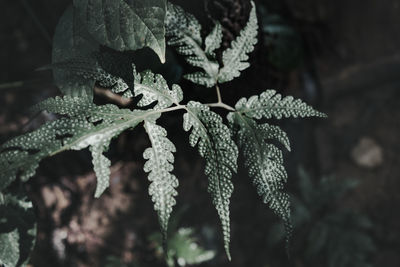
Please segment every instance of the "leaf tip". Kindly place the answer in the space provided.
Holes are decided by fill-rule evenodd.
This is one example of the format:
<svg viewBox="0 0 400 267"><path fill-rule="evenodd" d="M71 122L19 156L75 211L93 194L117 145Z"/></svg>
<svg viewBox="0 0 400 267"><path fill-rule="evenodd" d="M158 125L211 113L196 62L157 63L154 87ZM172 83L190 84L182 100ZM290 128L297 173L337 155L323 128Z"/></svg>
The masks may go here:
<svg viewBox="0 0 400 267"><path fill-rule="evenodd" d="M157 49L153 48L154 52L155 51L159 58L161 63L164 64L166 61L166 51L165 44L163 45L159 45L161 46Z"/></svg>
<svg viewBox="0 0 400 267"><path fill-rule="evenodd" d="M229 261L231 262L232 261L231 254L228 246L227 248L225 248L226 255Z"/></svg>
<svg viewBox="0 0 400 267"><path fill-rule="evenodd" d="M100 198L103 192L103 191L96 190L95 194L94 195L94 196L96 199Z"/></svg>
<svg viewBox="0 0 400 267"><path fill-rule="evenodd" d="M162 64L164 64L166 61L165 54L159 54L159 57Z"/></svg>

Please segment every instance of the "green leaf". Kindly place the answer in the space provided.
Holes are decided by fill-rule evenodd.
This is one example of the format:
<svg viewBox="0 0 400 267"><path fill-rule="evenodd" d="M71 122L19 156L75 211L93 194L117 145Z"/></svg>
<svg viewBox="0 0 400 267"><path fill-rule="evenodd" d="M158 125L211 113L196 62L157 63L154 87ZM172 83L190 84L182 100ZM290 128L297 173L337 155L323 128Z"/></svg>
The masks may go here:
<svg viewBox="0 0 400 267"><path fill-rule="evenodd" d="M151 183L149 189L149 193L152 197L152 201L154 202L154 208L157 212L162 232L164 243L166 240L168 227L168 223L173 207L176 203L174 198L177 194L176 188L179 183L176 177L172 174L174 158L173 154L176 150L174 144L166 137L167 133L165 129L155 124L155 122L146 120L144 124L145 129L149 137L151 143L151 147L146 149L143 156L147 161L144 166L144 171L149 173L148 178Z"/></svg>
<svg viewBox="0 0 400 267"><path fill-rule="evenodd" d="M237 171L237 166L238 150L236 144L232 141L229 129L226 125L224 125L220 116L213 112L206 106L196 102L189 102L187 106L187 112L184 116L184 130L189 131L192 129L189 139L190 145L194 147L198 144L198 149L201 156L206 159L205 173L209 179L208 192L212 195L213 203L216 208L220 218L222 225L226 253L230 260L229 244L230 242L230 225L229 208L230 198L233 191L233 185L231 181L232 173Z"/></svg>
<svg viewBox="0 0 400 267"><path fill-rule="evenodd" d="M100 142L91 146L90 149L92 156L92 161L97 178L97 184L95 194L96 198L100 197L103 192L109 187L110 172L111 161L103 155L103 154L108 147L111 140L106 139L102 142Z"/></svg>
<svg viewBox="0 0 400 267"><path fill-rule="evenodd" d="M193 265L198 265L202 263L210 260L214 258L216 254L214 250L207 250L198 244L193 228L180 228L170 237L167 243L168 247L166 260L169 267ZM150 236L150 240L157 244L157 249L162 252L161 240L161 236L155 235Z"/></svg>
<svg viewBox="0 0 400 267"><path fill-rule="evenodd" d="M205 53L215 58L215 50L219 49L221 47L223 35L222 32L222 28L221 24L217 22L214 27L211 33L206 37L205 42Z"/></svg>
<svg viewBox="0 0 400 267"><path fill-rule="evenodd" d="M168 44L176 47L178 53L184 56L186 61L191 65L202 69L203 71L185 75L185 78L195 83L209 87L211 87L216 84L219 66L215 58L213 51L220 46L219 38L221 38L220 31L220 26L217 25L207 39L206 44L208 52L204 51L203 47L203 41L200 34L201 26L194 16L185 12L181 7L168 3L167 5L166 28L166 37L169 37Z"/></svg>
<svg viewBox="0 0 400 267"><path fill-rule="evenodd" d="M280 119L283 117L287 118L292 117L296 118L299 117L326 117L326 115L313 109L312 107L303 102L299 99L295 100L292 96L288 96L284 98L274 90L267 90L259 96L253 96L248 99L244 98L240 99L235 106L235 109L239 112L251 118L259 119L264 118L268 119L273 118Z"/></svg>
<svg viewBox="0 0 400 267"><path fill-rule="evenodd" d="M26 181L34 175L40 161L45 158L57 154L66 150L80 150L88 147L91 148L94 158L95 169L99 178L99 185L96 191L96 197L106 188L104 182L109 173L103 170L109 165L109 161L103 158L102 152L106 151L108 145L112 138L116 137L123 131L134 127L145 119L149 119L153 116L159 116L158 112L153 110L145 111L121 109L114 105L108 105L98 106L90 102L83 98L65 96L64 98L58 97L44 101L35 107L36 110L46 110L53 113L64 115L64 117L54 121L47 123L35 131L15 138L9 141L0 147L0 166L2 170L0 174L0 190L6 188L10 183L16 179L18 173L22 180Z"/></svg>
<svg viewBox="0 0 400 267"><path fill-rule="evenodd" d="M165 62L165 28L164 24L166 11L166 0L137 0L133 1L129 0L74 0L74 6L77 8L79 16L91 36L100 44L119 51L137 50L146 47L152 48L159 57L161 62Z"/></svg>
<svg viewBox="0 0 400 267"><path fill-rule="evenodd" d="M180 6L174 5L167 1L167 9L165 22L166 32L166 36L171 37L186 37L191 40L195 43L200 44L202 43L201 33L201 26L197 19L191 14L184 11Z"/></svg>
<svg viewBox="0 0 400 267"><path fill-rule="evenodd" d="M292 201L292 220L294 224L296 238L298 242L294 242L294 249L295 257L300 257L307 266L340 266L344 267L357 266L370 266L371 254L376 251L374 241L369 232L373 226L369 219L362 214L355 212L342 205L343 194L352 189L349 185L355 185L354 180L338 179L333 176L322 177L315 180L306 172L302 169L299 169L298 190L298 195L291 197ZM340 205L335 205L336 201Z"/></svg>
<svg viewBox="0 0 400 267"><path fill-rule="evenodd" d="M82 56L78 58L72 58L62 62L53 63L49 67L53 69L54 72L64 73L68 73L77 78L76 82L80 84L88 83L86 82L90 80L92 85L91 90L92 90L94 86L94 82L98 82L101 87L108 88L115 92L127 91L129 87L125 81L119 76L113 75L105 71L100 65L97 59L96 59L92 53L91 55ZM63 92L70 96L72 94L70 93Z"/></svg>
<svg viewBox="0 0 400 267"><path fill-rule="evenodd" d="M94 51L98 50L98 45L87 37L86 30L80 23L79 19L74 15L75 9L71 6L66 9L57 26L53 41L52 60L53 64L70 61L77 58L88 57L88 55ZM56 84L64 94L79 97L86 97L91 100L93 97L93 89L95 81L92 79L87 79L67 69L53 68L53 75ZM93 61L89 61L87 65L92 65Z"/></svg>
<svg viewBox="0 0 400 267"><path fill-rule="evenodd" d="M240 72L249 67L251 65L247 62L248 58L248 53L252 52L256 43L257 43L258 25L255 5L252 0L252 9L250 13L249 20L247 24L240 34L232 43L230 48L223 52L222 60L223 62L223 68L219 70L218 78L218 82L221 83L227 82L232 80L235 78L240 76Z"/></svg>
<svg viewBox="0 0 400 267"><path fill-rule="evenodd" d="M158 74L154 75L151 71L146 71L141 74L138 74L135 72L134 90L135 96L143 95L138 104L138 106L143 107L147 106L157 101L157 103L153 108L157 110L169 107L174 104L179 105L183 98L183 93L181 89L178 85L173 85L170 91L166 80L162 76Z"/></svg>
<svg viewBox="0 0 400 267"><path fill-rule="evenodd" d="M0 265L6 267L21 266L25 266L29 258L30 252L33 248L35 241L36 232L35 217L32 205L30 201L20 199L12 195L0 193Z"/></svg>
<svg viewBox="0 0 400 267"><path fill-rule="evenodd" d="M282 152L275 146L266 142L266 140L276 139L283 143L286 147L289 147L289 142L286 134L277 127L266 124L258 124L252 119L246 117L241 114L237 113L230 113L229 118L230 122L237 128L236 135L239 147L243 154L245 161L245 165L260 197L262 197L264 203L268 205L284 222L288 241L292 231L292 227L290 217L290 207L289 196L281 191L285 182L287 181L287 174L283 164Z"/></svg>

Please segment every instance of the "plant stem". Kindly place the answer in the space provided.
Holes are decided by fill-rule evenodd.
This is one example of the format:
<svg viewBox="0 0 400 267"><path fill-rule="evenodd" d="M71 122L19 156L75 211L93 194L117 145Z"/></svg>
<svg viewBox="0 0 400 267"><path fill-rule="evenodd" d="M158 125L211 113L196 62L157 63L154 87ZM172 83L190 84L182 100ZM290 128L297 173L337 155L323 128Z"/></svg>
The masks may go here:
<svg viewBox="0 0 400 267"><path fill-rule="evenodd" d="M224 103L220 102L221 103L212 103L206 104L207 106L212 107L218 107L226 109L230 111L234 111L236 110L232 107Z"/></svg>
<svg viewBox="0 0 400 267"><path fill-rule="evenodd" d="M222 99L219 86L218 85L217 83L216 85L217 99L218 102L216 103L222 103Z"/></svg>
<svg viewBox="0 0 400 267"><path fill-rule="evenodd" d="M217 102L218 103L214 103L204 104L210 107L218 107L226 109L230 111L234 111L236 110L232 107L222 102L222 99L220 89L218 85L219 84L216 84Z"/></svg>
<svg viewBox="0 0 400 267"><path fill-rule="evenodd" d="M166 108L155 112L166 113L164 112L169 112L182 109L186 109L186 105L177 105L169 108Z"/></svg>

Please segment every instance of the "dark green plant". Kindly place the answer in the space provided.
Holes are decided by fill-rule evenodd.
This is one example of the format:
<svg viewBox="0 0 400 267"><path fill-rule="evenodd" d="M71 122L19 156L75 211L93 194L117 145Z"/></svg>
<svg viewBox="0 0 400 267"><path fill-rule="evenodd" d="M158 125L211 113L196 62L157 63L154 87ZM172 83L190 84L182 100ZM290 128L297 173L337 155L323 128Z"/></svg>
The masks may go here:
<svg viewBox="0 0 400 267"><path fill-rule="evenodd" d="M202 247L199 241L197 232L192 228L179 228L179 225L186 207L184 207L176 211L172 217L169 224L168 233L169 237L167 241L167 251L164 253L163 238L161 232L153 232L148 238L150 244L156 258L157 258L161 261L166 261L167 267L186 266L188 265L193 266L212 260L217 253L213 250L207 250L206 248ZM106 258L107 263L105 267L118 267L127 266L138 267L153 266L154 262L151 265L139 262L135 260L127 265L118 257L111 255ZM202 226L203 230L211 230L206 226Z"/></svg>
<svg viewBox="0 0 400 267"><path fill-rule="evenodd" d="M322 177L319 181L313 182L310 176L302 169L299 170L298 193L291 196L292 204L292 218L294 229L292 247L292 257L308 266L349 267L367 267L372 265L369 262L369 257L375 250L374 242L368 231L372 229L373 223L364 215L345 207L340 209L338 201L342 201L345 194L356 187L358 183L353 180L339 180L332 176ZM270 243L275 244L284 238L284 229L278 224L271 228L270 236Z"/></svg>
<svg viewBox="0 0 400 267"><path fill-rule="evenodd" d="M31 202L20 197L21 196L0 193L0 252L0 266L17 266L26 264L29 258L30 251L33 247L35 235L36 235L35 218Z"/></svg>
<svg viewBox="0 0 400 267"><path fill-rule="evenodd" d="M259 122L266 119L326 116L299 100L295 100L291 97L283 97L274 90L268 90L258 96L240 99L234 108L223 102L219 84L228 82L240 76L241 71L249 67L248 56L257 42L258 26L255 6L253 2L248 22L240 34L222 54L221 63L217 59L215 51L221 47L222 37L222 27L218 22L203 42L200 25L196 19L181 8L163 0L110 1L74 0L73 6L69 7L61 19L54 38L52 67L55 81L64 96L47 99L31 109L36 112L44 111L56 114L58 119L47 123L37 130L15 138L2 145L0 149L0 190L4 191L18 178L24 182L34 176L41 160L67 150L89 149L97 179L96 197L100 197L109 185L110 160L104 155L112 140L124 131L143 125L149 137L151 146L142 154L147 161L144 168L151 183L149 189L159 220L165 245L167 234L168 222L177 194L178 180L172 172L173 167L175 147L167 137L167 131L156 122L161 116L174 111L184 111L183 128L190 133L189 142L192 147L197 146L199 153L206 161L205 172L209 179L208 189L221 221L226 253L230 260L230 199L233 191L232 176L236 171L239 150L243 153L250 176L264 202L284 221L288 237L291 230L289 200L287 195L281 191L287 178L281 150L266 141L278 140L289 150L288 136L279 127ZM165 38L171 46L199 71L184 76L189 80L197 84L215 88L217 101L207 104L191 101L182 104L183 92L179 85L169 86L162 76L148 71L137 73L136 68L124 53L107 53L104 48L121 52L136 50L145 47L151 48L159 57L161 62L165 61ZM127 98L138 98L137 106L133 109L124 109L112 104L98 105L93 102L93 88L95 83ZM224 109L229 112L227 117L228 125L212 108Z"/></svg>
<svg viewBox="0 0 400 267"><path fill-rule="evenodd" d="M167 242L167 252L165 253L167 264L170 267L191 265L198 265L202 263L210 260L215 257L215 251L205 249L199 245L197 241L195 236L194 229L190 228L180 228L170 232L174 233L169 238ZM150 237L150 240L155 243L158 255L162 255L163 251L162 242L162 234L156 233Z"/></svg>
<svg viewBox="0 0 400 267"><path fill-rule="evenodd" d="M268 61L279 70L285 71L289 71L297 67L303 59L303 49L301 35L292 27L278 14L269 13L267 9L263 8L262 10L262 31L264 34L264 44L267 48L268 52Z"/></svg>

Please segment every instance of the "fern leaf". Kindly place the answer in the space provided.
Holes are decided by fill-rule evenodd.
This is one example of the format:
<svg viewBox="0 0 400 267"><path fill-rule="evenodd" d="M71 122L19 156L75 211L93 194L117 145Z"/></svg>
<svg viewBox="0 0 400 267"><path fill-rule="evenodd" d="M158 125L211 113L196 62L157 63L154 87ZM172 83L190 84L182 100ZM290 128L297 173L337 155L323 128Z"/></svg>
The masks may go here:
<svg viewBox="0 0 400 267"><path fill-rule="evenodd" d="M211 53L207 54L203 49L203 41L200 34L201 26L194 16L185 12L181 7L168 3L167 4L166 27L166 37L169 37L168 44L176 47L178 53L184 56L186 61L193 66L202 68L204 72L203 75L208 79L197 79L198 75L194 75L190 74L185 76L185 78L195 83L210 87L216 84L219 66L216 60L210 59L208 58L213 56L212 52L218 47L218 40L212 39L210 38L219 38L218 27L217 25L214 33L213 31L207 39L207 45L208 49Z"/></svg>
<svg viewBox="0 0 400 267"><path fill-rule="evenodd" d="M108 158L103 155L105 148L108 148L109 144L109 140L106 141L107 144L96 144L91 146L90 149L92 156L92 161L96 175L97 179L97 184L95 193L95 197L97 198L101 196L104 191L108 188L109 184L109 180L111 172L110 171L111 162Z"/></svg>
<svg viewBox="0 0 400 267"><path fill-rule="evenodd" d="M47 99L36 105L32 109L33 112L41 111L45 111L56 114L61 115L65 115L71 118L79 118L83 117L87 119L91 123L101 122L102 121L108 123L116 122L123 119L127 117L133 116L135 114L141 114L141 111L132 111L128 109L121 109L117 106L112 104L108 104L100 106L81 98L68 96L60 97L56 97Z"/></svg>
<svg viewBox="0 0 400 267"><path fill-rule="evenodd" d="M85 57L93 52L98 50L98 44L89 38L86 29L82 25L75 13L76 10L71 6L69 6L60 19L57 25L53 40L52 59L52 63L65 62L75 58ZM91 100L93 99L93 90L95 81L90 79L86 79L66 69L52 68L55 83L64 94L79 97L86 97Z"/></svg>
<svg viewBox="0 0 400 267"><path fill-rule="evenodd" d="M221 24L217 22L212 31L206 38L205 41L205 52L206 54L215 58L215 50L219 49L221 46L223 36L222 32L222 28Z"/></svg>
<svg viewBox="0 0 400 267"><path fill-rule="evenodd" d="M143 155L144 158L148 160L144 166L144 171L149 173L148 178L151 183L149 189L149 193L152 197L152 201L154 202L154 209L157 211L164 241L166 240L169 218L173 207L176 203L174 197L178 195L175 189L178 185L178 179L172 174L174 158L173 153L176 149L172 142L166 137L167 133L165 129L155 124L155 122L146 120L144 126L151 142L151 147L146 149Z"/></svg>
<svg viewBox="0 0 400 267"><path fill-rule="evenodd" d="M166 9L166 0L137 0L133 1L117 0L110 1L108 0L74 0L73 3L82 22L81 27L86 27L89 34L99 43L104 46L120 51L134 51L146 47L151 48L159 57L163 64L165 61L165 28L164 24Z"/></svg>
<svg viewBox="0 0 400 267"><path fill-rule="evenodd" d="M33 205L29 200L21 198L19 194L24 192L20 192L16 195L4 194L0 192L0 262L0 266L8 267L15 266L26 266L29 259L29 255L35 244L36 236L36 220Z"/></svg>
<svg viewBox="0 0 400 267"><path fill-rule="evenodd" d="M100 86L111 89L115 93L126 91L129 87L125 81L120 77L111 74L107 72L98 64L97 60L91 57L87 56L88 57L73 58L63 62L59 62L51 64L49 67L56 70L66 71L84 79L90 80L98 82Z"/></svg>
<svg viewBox="0 0 400 267"><path fill-rule="evenodd" d="M206 73L202 72L197 72L193 73L184 75L184 78L196 84L202 85L210 88L216 84L215 79L211 77Z"/></svg>
<svg viewBox="0 0 400 267"><path fill-rule="evenodd" d="M213 203L217 210L222 224L224 238L225 248L228 258L230 258L229 246L230 240L230 228L229 205L231 195L233 191L233 185L231 181L232 172L236 172L237 168L238 148L232 140L228 127L223 124L221 117L214 112L210 111L208 107L196 102L189 102L187 106L187 112L184 116L184 130L189 131L192 129L189 139L190 145L194 147L198 144L198 149L201 156L205 158L206 162L205 172L209 179L208 192L212 195Z"/></svg>
<svg viewBox="0 0 400 267"><path fill-rule="evenodd" d="M256 43L257 43L258 25L255 5L252 0L252 9L250 13L249 20L247 24L240 34L237 39L233 41L230 48L223 52L222 60L223 62L223 68L220 69L218 76L218 82L222 83L230 81L235 78L240 76L240 72L249 67L251 65L247 62L248 58L248 53L252 52Z"/></svg>
<svg viewBox="0 0 400 267"><path fill-rule="evenodd" d="M183 98L183 93L181 89L178 85L173 85L171 90L170 90L166 81L160 74L154 75L151 71L146 71L141 74L138 74L135 72L134 92L135 96L143 95L138 104L138 106L143 107L147 106L151 104L156 101L158 102L153 109L161 109L169 107L174 104L179 105Z"/></svg>
<svg viewBox="0 0 400 267"><path fill-rule="evenodd" d="M235 134L237 138L239 147L242 152L245 160L245 165L260 197L262 197L264 203L268 205L284 222L288 240L291 234L292 228L290 218L290 204L288 194L281 192L283 185L287 180L287 174L283 165L283 161L282 152L274 145L266 143L266 140L276 139L281 141L285 146L289 148L289 142L286 134L276 126L271 126L268 124L257 124L253 119L245 117L239 113L231 113L228 117L231 123L235 125L238 129Z"/></svg>
<svg viewBox="0 0 400 267"><path fill-rule="evenodd" d="M326 115L313 109L312 107L303 102L299 99L295 99L291 96L286 97L284 98L274 90L267 90L259 96L253 96L248 99L244 98L240 99L237 103L235 107L237 111L249 117L257 119L266 118L268 119L273 118L280 119L283 117L287 118L292 117L296 118L299 117L326 117Z"/></svg>
<svg viewBox="0 0 400 267"><path fill-rule="evenodd" d="M21 180L26 181L34 175L40 161L49 156L54 155L67 150L80 150L89 147L94 155L94 164L100 178L98 189L95 195L104 190L104 181L107 174L104 170L109 163L103 158L102 153L112 139L117 136L123 131L134 127L145 119L160 115L154 110L146 111L132 111L125 109L120 109L114 105L97 106L83 98L65 96L64 98L57 97L52 99L48 99L35 107L36 110L44 110L65 116L63 118L47 123L35 131L15 138L0 146L0 166L2 170L0 174L0 191L5 188L20 174Z"/></svg>
<svg viewBox="0 0 400 267"><path fill-rule="evenodd" d="M169 37L187 36L195 42L200 43L202 42L201 33L201 25L193 15L185 12L182 8L167 1L167 8L165 24L166 30L166 36Z"/></svg>

